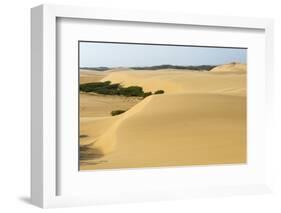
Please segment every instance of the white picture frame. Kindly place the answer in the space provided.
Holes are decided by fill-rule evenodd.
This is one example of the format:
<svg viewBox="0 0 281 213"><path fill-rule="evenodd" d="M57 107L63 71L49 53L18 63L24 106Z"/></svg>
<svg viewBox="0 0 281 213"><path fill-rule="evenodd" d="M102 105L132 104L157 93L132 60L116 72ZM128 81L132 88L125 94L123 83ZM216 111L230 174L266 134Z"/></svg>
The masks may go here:
<svg viewBox="0 0 281 213"><path fill-rule="evenodd" d="M60 167L58 165L59 154L56 143L57 139L57 88L60 83L57 78L56 74L57 66L57 44L56 40L57 32L57 22L58 18L71 19L120 21L121 22L151 23L165 25L189 25L207 27L217 27L230 29L254 29L264 31L265 39L265 68L263 72L266 76L265 82L266 86L264 90L266 96L265 103L266 111L270 111L272 104L273 61L273 21L269 19L246 18L236 17L225 17L207 16L199 15L155 13L143 11L129 11L66 6L42 5L31 9L31 56L32 60L31 65L31 99L32 97L31 107L31 198L32 203L43 208L83 205L88 205L100 203L107 203L150 200L159 200L184 198L188 197L209 196L234 195L270 192L270 184L267 178L263 179L259 183L251 184L239 184L215 186L205 187L196 187L188 190L175 188L173 189L167 189L163 188L154 194L144 190L141 194L137 191L133 196L129 193L118 197L118 193L112 196L105 194L100 199L96 196L84 195L62 195L58 193ZM257 174L263 173L264 176L268 176L268 162L264 161L264 166ZM270 113L266 118L266 127L270 129ZM264 145L270 144L269 138L265 134ZM170 168L159 168L160 173ZM112 171L112 175L117 171ZM249 79L250 82L255 79Z"/></svg>

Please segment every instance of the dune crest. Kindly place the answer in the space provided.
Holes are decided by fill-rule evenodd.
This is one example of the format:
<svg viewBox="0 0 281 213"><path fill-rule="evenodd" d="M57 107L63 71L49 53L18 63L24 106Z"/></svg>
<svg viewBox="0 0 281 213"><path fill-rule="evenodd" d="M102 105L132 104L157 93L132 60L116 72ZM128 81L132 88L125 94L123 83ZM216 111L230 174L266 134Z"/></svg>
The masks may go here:
<svg viewBox="0 0 281 213"><path fill-rule="evenodd" d="M210 72L225 72L242 73L246 73L247 67L247 65L246 64L234 63L229 63L231 64L226 64L218 66L210 70Z"/></svg>
<svg viewBox="0 0 281 213"><path fill-rule="evenodd" d="M141 102L136 105L124 113L120 115L113 117L116 121L112 123L111 124L109 128L99 137L97 138L96 142L92 144L92 148L96 149L99 153L103 154L107 154L111 152L115 149L116 143L117 143L116 134L121 123L125 122L127 118L131 117L137 114L143 110L147 104L151 101L152 97L152 96L146 98Z"/></svg>

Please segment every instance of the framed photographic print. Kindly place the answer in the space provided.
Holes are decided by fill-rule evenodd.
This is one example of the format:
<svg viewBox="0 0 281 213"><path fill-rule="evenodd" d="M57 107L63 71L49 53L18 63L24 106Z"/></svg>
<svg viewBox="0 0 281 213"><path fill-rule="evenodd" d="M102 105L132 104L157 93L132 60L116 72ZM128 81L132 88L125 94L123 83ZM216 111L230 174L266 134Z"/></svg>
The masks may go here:
<svg viewBox="0 0 281 213"><path fill-rule="evenodd" d="M183 14L166 14L136 11L104 10L99 9L62 6L43 5L32 9L32 148L32 180L31 197L34 204L43 207L86 205L102 203L135 202L146 200L159 200L206 196L264 193L270 191L265 148L270 142L265 130L270 127L270 115L266 113L272 105L272 98L270 94L272 83L272 49L273 45L272 36L273 25L271 19L205 16L198 16Z"/></svg>

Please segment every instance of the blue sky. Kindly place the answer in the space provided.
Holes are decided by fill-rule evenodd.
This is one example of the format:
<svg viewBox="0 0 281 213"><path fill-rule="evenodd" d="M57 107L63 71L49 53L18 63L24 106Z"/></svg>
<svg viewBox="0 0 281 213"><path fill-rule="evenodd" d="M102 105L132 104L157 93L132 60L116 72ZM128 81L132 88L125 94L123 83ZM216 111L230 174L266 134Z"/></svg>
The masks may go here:
<svg viewBox="0 0 281 213"><path fill-rule="evenodd" d="M203 47L179 46L151 45L141 44L130 44L108 43L80 42L80 67L98 67L102 66L109 67L122 67L145 66L150 66L166 64L187 66L190 65L216 65L234 62L246 63L247 49L225 48Z"/></svg>

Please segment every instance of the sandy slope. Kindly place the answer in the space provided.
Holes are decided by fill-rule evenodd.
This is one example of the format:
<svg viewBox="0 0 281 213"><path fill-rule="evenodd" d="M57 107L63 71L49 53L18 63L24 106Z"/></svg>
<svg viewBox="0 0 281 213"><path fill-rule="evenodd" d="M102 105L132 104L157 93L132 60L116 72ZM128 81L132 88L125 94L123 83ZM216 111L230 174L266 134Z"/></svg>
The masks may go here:
<svg viewBox="0 0 281 213"><path fill-rule="evenodd" d="M153 92L159 89L163 89L167 93L183 93L187 92L190 93L194 92L207 93L213 92L218 93L234 93L238 95L245 95L246 89L246 82L245 73L239 72L218 71L219 68L213 71L207 72L185 71L172 70L146 71L127 71L113 72L108 74L102 81L106 81L109 80L115 83L121 83L125 86L136 85L142 86L145 91L151 91Z"/></svg>
<svg viewBox="0 0 281 213"><path fill-rule="evenodd" d="M137 97L129 97L115 96L111 96L92 94L81 93L80 96L80 117L99 117L110 116L111 111L118 109L127 110L138 103L141 99Z"/></svg>
<svg viewBox="0 0 281 213"><path fill-rule="evenodd" d="M108 74L104 72L102 72L82 69L81 71L80 69L80 84L94 82L100 81L102 79Z"/></svg>
<svg viewBox="0 0 281 213"><path fill-rule="evenodd" d="M211 70L211 72L221 72L228 73L226 72L231 73L240 73L245 74L246 72L246 68L247 70L246 64L232 63L231 64L227 64L219 66L216 67Z"/></svg>
<svg viewBox="0 0 281 213"><path fill-rule="evenodd" d="M246 65L238 70L236 65L232 69L223 66L208 72L192 72L186 71L164 70L150 72L146 71L129 71L107 72L107 76L100 81L109 80L113 82L121 82L125 85L141 85L148 91L154 91L158 89L164 89L166 94L150 96L134 106L124 114L112 117L99 117L91 115L90 108L86 109L81 120L81 134L89 135L81 140L81 145L87 144L92 155L81 162L81 169L97 169L152 166L194 165L201 164L246 163ZM92 101L88 100L87 105ZM94 104L96 100L92 100Z"/></svg>

